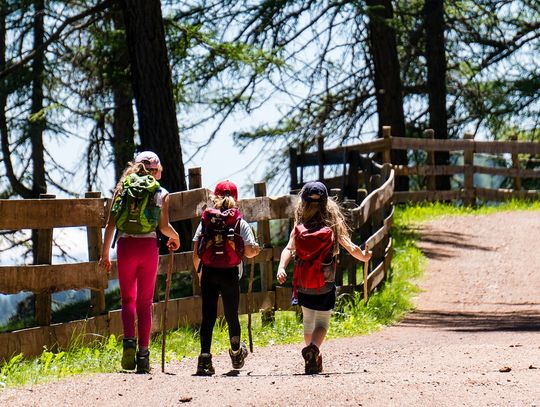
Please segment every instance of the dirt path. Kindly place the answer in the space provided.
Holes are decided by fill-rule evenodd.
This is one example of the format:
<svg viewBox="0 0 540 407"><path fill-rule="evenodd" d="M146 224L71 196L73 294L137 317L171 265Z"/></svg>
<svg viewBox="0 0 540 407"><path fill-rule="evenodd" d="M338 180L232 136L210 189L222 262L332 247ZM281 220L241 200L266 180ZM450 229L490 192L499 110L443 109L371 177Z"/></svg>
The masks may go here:
<svg viewBox="0 0 540 407"><path fill-rule="evenodd" d="M238 376L228 376L230 365L227 354L215 358L216 376L209 378L193 377L195 361L189 360L168 364L166 376L156 364L153 375L140 375L120 373L80 376L27 389L0 391L0 406L174 406L184 404L192 406L315 406L319 405L380 406L540 406L540 212L513 212L484 216L447 218L422 226L422 248L428 257L427 271L420 286L425 290L417 299L418 309L401 323L368 336L328 341L325 345L325 374L305 377L299 352L301 345L274 346L255 350Z"/></svg>

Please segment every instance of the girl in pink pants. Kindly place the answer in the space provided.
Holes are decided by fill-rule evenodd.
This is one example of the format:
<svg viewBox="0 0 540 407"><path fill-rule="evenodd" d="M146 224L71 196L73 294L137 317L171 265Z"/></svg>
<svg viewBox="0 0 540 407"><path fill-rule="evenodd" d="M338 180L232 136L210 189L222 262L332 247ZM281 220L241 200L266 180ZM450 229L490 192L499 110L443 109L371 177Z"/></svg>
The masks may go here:
<svg viewBox="0 0 540 407"><path fill-rule="evenodd" d="M122 368L128 370L136 369L138 373L150 373L149 350L148 350L152 321L152 304L158 267L158 244L157 233L149 227L150 232L136 234L119 231L117 245L117 265L122 307L122 318L124 334L123 343ZM116 187L112 203L123 189L123 181L132 174L136 174L140 176L151 175L158 181L161 177L162 168L158 157L154 152L146 151L139 154L132 163L128 165ZM168 215L169 199L168 192L160 186L151 197L153 208L159 208L159 220L158 227L163 234L169 237L167 244L172 250L177 250L180 246L179 235L170 224ZM111 265L109 257L109 251L114 238L114 233L117 226L112 211L109 211L104 237L103 250L99 264L110 273ZM137 320L137 336L134 330Z"/></svg>
<svg viewBox="0 0 540 407"><path fill-rule="evenodd" d="M138 238L129 237L119 239L117 251L117 261L118 275L121 293L122 317L125 338L136 338L135 331L135 321L137 316L138 339L139 348L148 348L152 321L152 306L158 263L158 248L155 238Z"/></svg>

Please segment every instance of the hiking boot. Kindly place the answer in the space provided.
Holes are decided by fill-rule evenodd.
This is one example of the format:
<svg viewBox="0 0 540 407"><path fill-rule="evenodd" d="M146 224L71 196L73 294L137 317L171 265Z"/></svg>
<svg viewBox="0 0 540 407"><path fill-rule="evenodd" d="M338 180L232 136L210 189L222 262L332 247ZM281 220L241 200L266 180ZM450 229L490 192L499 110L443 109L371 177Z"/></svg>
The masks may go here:
<svg viewBox="0 0 540 407"><path fill-rule="evenodd" d="M150 352L147 350L143 351L138 351L136 355L136 372L139 373L150 373L151 370L150 365L150 361L149 356Z"/></svg>
<svg viewBox="0 0 540 407"><path fill-rule="evenodd" d="M137 344L135 339L123 339L123 352L121 361L121 365L122 369L127 370L134 370L136 367L136 362L135 357Z"/></svg>
<svg viewBox="0 0 540 407"><path fill-rule="evenodd" d="M240 346L238 350L236 351L231 350L233 349L229 349L229 354L231 358L233 368L236 369L241 369L244 365L245 359L248 355L248 351L246 345L242 342L240 342Z"/></svg>
<svg viewBox="0 0 540 407"><path fill-rule="evenodd" d="M198 358L198 361L196 375L201 376L210 376L214 374L215 372L214 368L212 364L212 355L209 353L201 353Z"/></svg>
<svg viewBox="0 0 540 407"><path fill-rule="evenodd" d="M305 361L305 374L316 374L322 372L322 358L319 354L319 350L317 346L313 344L311 344L302 349L302 355Z"/></svg>

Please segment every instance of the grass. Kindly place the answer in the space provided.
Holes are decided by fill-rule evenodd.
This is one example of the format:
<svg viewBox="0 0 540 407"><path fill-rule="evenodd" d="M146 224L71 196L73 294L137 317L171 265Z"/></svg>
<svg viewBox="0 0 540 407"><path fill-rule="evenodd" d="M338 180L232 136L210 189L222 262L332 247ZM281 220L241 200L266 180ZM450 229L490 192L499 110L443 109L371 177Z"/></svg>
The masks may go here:
<svg viewBox="0 0 540 407"><path fill-rule="evenodd" d="M396 209L392 234L394 241L394 254L390 273L385 283L371 294L368 304L364 306L359 293L340 297L332 319L328 338L334 338L361 335L378 330L383 326L395 323L408 312L413 309L413 298L419 292L414 282L421 276L424 266L425 258L416 245L417 237L411 225L448 215L475 215L492 213L497 211L532 210L540 210L540 202L528 203L517 201L512 201L498 206L484 206L474 209L438 203L400 207ZM121 341L113 335L92 346L85 346L76 343L66 350L59 352L55 352L45 349L41 356L33 359L24 359L22 355L18 355L0 365L0 388L11 387L41 383L72 375L99 372L113 372L119 370L121 351ZM274 325L262 326L260 317L254 315L252 319L252 329L255 348L278 344L302 343L303 337L302 328L294 311L277 311ZM199 351L199 339L197 331L192 328L181 328L168 333L166 361L195 357ZM213 345L213 353L217 354L228 350L228 335L226 323L220 319L214 328ZM161 352L161 337L156 335L151 344L152 363L159 363ZM247 343L247 316L241 316L243 338Z"/></svg>

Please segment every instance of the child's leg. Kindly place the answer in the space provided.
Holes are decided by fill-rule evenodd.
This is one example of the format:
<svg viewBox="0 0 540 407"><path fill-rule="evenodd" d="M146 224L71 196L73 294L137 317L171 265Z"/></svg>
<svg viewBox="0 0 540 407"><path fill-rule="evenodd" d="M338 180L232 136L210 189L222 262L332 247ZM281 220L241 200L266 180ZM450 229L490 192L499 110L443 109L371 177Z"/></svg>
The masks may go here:
<svg viewBox="0 0 540 407"><path fill-rule="evenodd" d="M122 307L121 313L124 332L124 338L135 338L136 297L137 296L136 281L136 272L138 264L138 260L134 255L135 250L132 244L134 239L123 238L118 240L117 247L117 265Z"/></svg>
<svg viewBox="0 0 540 407"><path fill-rule="evenodd" d="M330 315L332 310L324 311L313 310L302 306L304 329L304 339L306 345L315 344L319 349L322 344L328 331Z"/></svg>
<svg viewBox="0 0 540 407"><path fill-rule="evenodd" d="M223 274L220 286L224 310L224 314L228 325L231 348L234 351L238 350L240 346L241 327L239 321L238 312L240 295L240 291L238 277L238 272L237 268L229 270L223 270L227 272Z"/></svg>
<svg viewBox="0 0 540 407"><path fill-rule="evenodd" d="M213 270L207 269L203 271L201 281L202 313L202 319L200 333L201 353L210 353L212 337L212 333L217 317L217 306L219 295L219 287L214 280L215 279Z"/></svg>
<svg viewBox="0 0 540 407"><path fill-rule="evenodd" d="M138 251L140 258L139 266L137 269L137 296L136 305L137 311L138 331L139 349L144 349L148 348L152 324L152 305L158 266L158 249L155 238L139 238Z"/></svg>

